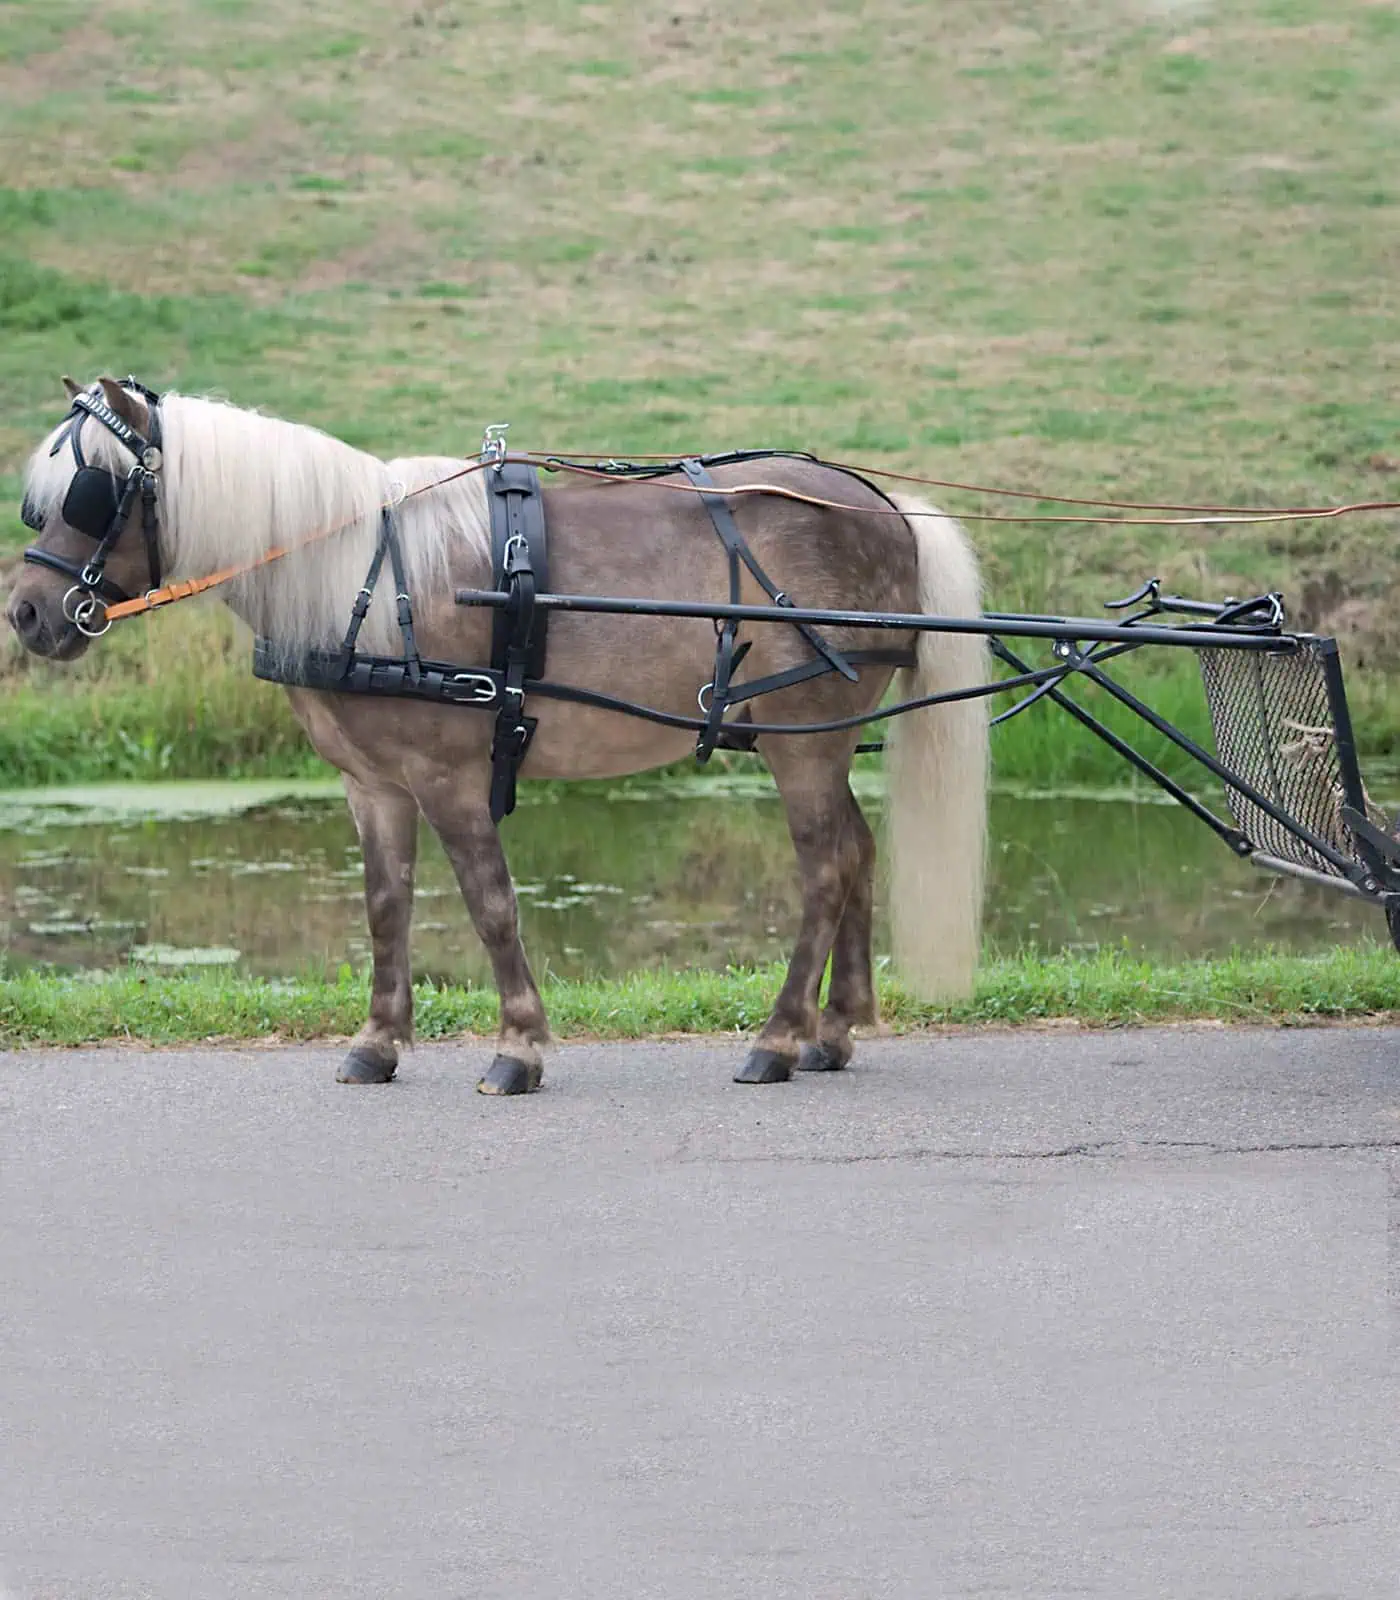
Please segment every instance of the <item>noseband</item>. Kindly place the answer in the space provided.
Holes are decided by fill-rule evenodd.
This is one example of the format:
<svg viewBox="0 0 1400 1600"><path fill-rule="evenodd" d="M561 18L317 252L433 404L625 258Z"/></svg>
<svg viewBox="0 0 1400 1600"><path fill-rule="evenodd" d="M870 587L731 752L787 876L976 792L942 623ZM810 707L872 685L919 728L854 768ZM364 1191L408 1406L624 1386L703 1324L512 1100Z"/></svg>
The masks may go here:
<svg viewBox="0 0 1400 1600"><path fill-rule="evenodd" d="M64 523L97 544L92 556L82 567L35 545L25 549L24 561L43 566L75 581L62 600L64 615L71 624L88 637L100 637L108 628L101 601L119 603L133 598L104 575L104 567L120 537L136 496L141 497L143 530L151 590L160 588L161 569L156 511L157 476L162 464L159 395L129 377L125 384L141 393L149 408L149 437L142 437L97 396L86 392L75 396L69 418L49 452L56 455L66 441L71 445L77 469L65 493L61 514ZM81 445L81 427L84 416L92 416L137 458L125 479L107 469L87 464ZM45 522L27 498L20 513L25 525L42 534Z"/></svg>

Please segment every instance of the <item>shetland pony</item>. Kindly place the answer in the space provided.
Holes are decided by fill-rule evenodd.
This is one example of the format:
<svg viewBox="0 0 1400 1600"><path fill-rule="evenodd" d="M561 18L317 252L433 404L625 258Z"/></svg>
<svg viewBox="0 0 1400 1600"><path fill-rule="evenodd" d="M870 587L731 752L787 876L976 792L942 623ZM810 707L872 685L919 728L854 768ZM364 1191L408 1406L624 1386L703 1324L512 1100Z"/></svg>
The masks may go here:
<svg viewBox="0 0 1400 1600"><path fill-rule="evenodd" d="M315 429L207 398L169 393L156 402L139 386L104 378L86 392L144 440L158 419L161 445L154 495L161 567L172 581L250 565L215 592L286 659L339 645L380 534L382 508L394 505L421 656L475 667L490 660L491 612L456 605L455 588L491 586L489 522L482 476L445 457L381 460ZM519 1093L539 1087L549 1024L519 936L515 894L489 804L493 715L465 708L289 687L293 711L317 752L340 771L361 843L374 972L367 1018L336 1075L344 1083L390 1081L414 1026L409 941L419 814L442 840L476 931L490 956L501 1005L495 1058L477 1086L485 1093ZM840 1069L852 1058L852 1028L878 1021L870 948L876 843L847 780L860 729L755 738L785 807L801 890L801 925L775 1005L735 1075L738 1082L781 1082L795 1069ZM978 563L959 523L909 496L885 496L857 476L809 459L776 457L712 469L719 490L759 480L779 493L730 495L733 516L758 561L799 606L975 617L981 609ZM906 987L926 998L954 997L970 989L979 948L985 842L988 727L984 701L973 698L895 717L888 760L888 875L895 967ZM676 473L624 484L568 478L543 488L555 592L709 602L729 600L728 562L703 504ZM708 619L553 613L548 634L548 680L625 697L673 714L694 717L698 691L713 677L716 632ZM830 672L763 696L758 722L792 724L830 721L874 711L898 671L901 697L967 689L988 679L985 640L959 633L823 629L837 650L903 644L914 666L864 665L855 683ZM559 779L616 777L674 762L689 753L695 735L591 706L538 698L529 707L539 721L521 775ZM78 457L126 478L135 456L99 419L78 410L37 447L25 475L26 519L40 531L34 548L80 569L94 545L63 517ZM23 567L6 607L9 621L31 652L66 662L89 646L75 623L71 580L46 565ZM746 623L739 633L751 646L734 678L748 682L812 660L812 648L791 625ZM147 587L140 507L134 506L105 563L108 580L134 594ZM359 638L361 650L397 656L401 648L391 582L379 584ZM768 603L745 571L742 599ZM826 1006L818 998L829 960ZM276 547L290 552L251 566Z"/></svg>

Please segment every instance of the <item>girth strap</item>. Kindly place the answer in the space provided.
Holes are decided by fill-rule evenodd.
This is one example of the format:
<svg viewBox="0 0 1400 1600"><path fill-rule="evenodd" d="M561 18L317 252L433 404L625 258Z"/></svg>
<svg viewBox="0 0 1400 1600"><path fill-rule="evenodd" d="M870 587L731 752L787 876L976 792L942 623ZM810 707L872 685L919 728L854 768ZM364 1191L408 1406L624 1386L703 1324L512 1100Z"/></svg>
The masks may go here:
<svg viewBox="0 0 1400 1600"><path fill-rule="evenodd" d="M509 574L507 550L515 540L523 541L525 562L516 569L533 577L529 599L532 607L534 593L548 592L547 532L537 470L531 465L508 461L489 470L487 484L490 506L493 578L502 579ZM516 607L496 612L493 620L492 663L501 666L514 639L523 632L531 650L529 676L543 678L546 652L547 612L532 613L520 620Z"/></svg>
<svg viewBox="0 0 1400 1600"><path fill-rule="evenodd" d="M503 461L489 469L487 484L492 540L493 581L496 587L510 595L509 604L494 616L491 666L502 675L501 701L493 735L490 814L497 824L515 808L517 774L535 732L537 719L524 715L526 678L543 679L545 669L547 612L536 608L535 595L548 587L547 534L537 470L526 463Z"/></svg>

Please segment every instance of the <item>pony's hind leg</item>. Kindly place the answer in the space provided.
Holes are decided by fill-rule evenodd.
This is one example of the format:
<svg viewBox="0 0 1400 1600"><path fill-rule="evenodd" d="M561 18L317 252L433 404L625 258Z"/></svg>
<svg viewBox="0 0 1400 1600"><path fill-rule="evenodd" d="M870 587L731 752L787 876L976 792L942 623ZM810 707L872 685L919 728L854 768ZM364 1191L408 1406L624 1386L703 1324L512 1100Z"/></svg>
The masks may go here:
<svg viewBox="0 0 1400 1600"><path fill-rule="evenodd" d="M411 1041L413 1028L409 938L416 853L418 806L410 793L395 787L371 787L346 773L344 780L349 806L358 831L363 856L365 900L373 954L373 980L368 1018L337 1072L337 1081L356 1084L388 1083L394 1076L398 1065L398 1043Z"/></svg>
<svg viewBox="0 0 1400 1600"><path fill-rule="evenodd" d="M452 865L474 926L491 962L500 1001L501 1016L497 1055L477 1086L480 1093L513 1096L538 1089L542 1080L542 1047L550 1039L546 1014L519 937L517 901L499 835L484 800L462 797L459 773L419 797L425 816L440 838Z"/></svg>
<svg viewBox="0 0 1400 1600"><path fill-rule="evenodd" d="M851 742L825 739L784 739L772 737L759 746L778 786L796 855L802 899L802 921L784 983L773 1010L734 1081L746 1083L785 1082L798 1062L802 1047L819 1037L818 997L822 975L849 900L862 871L864 854L859 833L852 825L850 792L846 781Z"/></svg>
<svg viewBox="0 0 1400 1600"><path fill-rule="evenodd" d="M878 1020L878 1005L872 969L872 937L874 880L876 849L874 837L848 784L847 789L847 826L857 846L859 863L835 937L831 957L831 975L827 1004L822 1012L816 1041L803 1044L797 1065L803 1071L829 1071L846 1067L854 1051L849 1031L853 1025L872 1024Z"/></svg>

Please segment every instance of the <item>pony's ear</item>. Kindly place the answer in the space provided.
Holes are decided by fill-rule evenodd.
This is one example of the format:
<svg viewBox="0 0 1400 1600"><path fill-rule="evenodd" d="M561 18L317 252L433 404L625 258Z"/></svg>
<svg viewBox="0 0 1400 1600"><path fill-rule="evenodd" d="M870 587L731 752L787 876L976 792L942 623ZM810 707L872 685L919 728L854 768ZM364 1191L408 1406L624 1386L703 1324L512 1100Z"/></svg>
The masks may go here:
<svg viewBox="0 0 1400 1600"><path fill-rule="evenodd" d="M112 378L103 375L98 381L108 406L139 435L145 436L149 426L149 413L143 399L130 393Z"/></svg>
<svg viewBox="0 0 1400 1600"><path fill-rule="evenodd" d="M69 375L64 374L62 378L62 383L67 394L70 400L76 399L84 391Z"/></svg>

